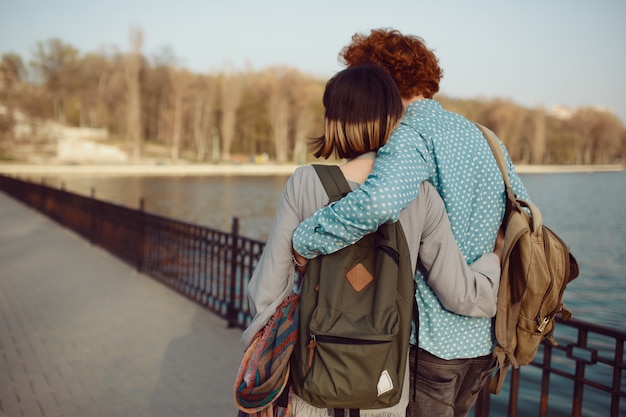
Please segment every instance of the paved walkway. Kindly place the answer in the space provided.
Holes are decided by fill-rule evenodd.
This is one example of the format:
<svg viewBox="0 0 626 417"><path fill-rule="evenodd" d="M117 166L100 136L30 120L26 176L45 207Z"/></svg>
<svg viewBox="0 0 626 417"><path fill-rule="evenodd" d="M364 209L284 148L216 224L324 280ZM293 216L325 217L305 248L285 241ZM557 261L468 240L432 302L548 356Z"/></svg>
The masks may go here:
<svg viewBox="0 0 626 417"><path fill-rule="evenodd" d="M0 191L0 416L5 417L118 417L166 417L186 416L223 417L236 416L237 411L232 398L233 381L243 350L239 343L240 329L227 329L225 321L150 278L138 273L131 267Z"/></svg>

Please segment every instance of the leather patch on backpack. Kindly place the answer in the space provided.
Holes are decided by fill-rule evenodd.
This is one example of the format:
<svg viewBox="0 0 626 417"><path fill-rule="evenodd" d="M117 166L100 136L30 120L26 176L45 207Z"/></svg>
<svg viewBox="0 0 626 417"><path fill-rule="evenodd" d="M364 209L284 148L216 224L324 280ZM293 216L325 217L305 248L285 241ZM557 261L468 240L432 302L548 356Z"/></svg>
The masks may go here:
<svg viewBox="0 0 626 417"><path fill-rule="evenodd" d="M372 282L374 278L372 274L364 267L362 263L359 263L346 273L346 277L350 284L356 292L362 291L368 284Z"/></svg>

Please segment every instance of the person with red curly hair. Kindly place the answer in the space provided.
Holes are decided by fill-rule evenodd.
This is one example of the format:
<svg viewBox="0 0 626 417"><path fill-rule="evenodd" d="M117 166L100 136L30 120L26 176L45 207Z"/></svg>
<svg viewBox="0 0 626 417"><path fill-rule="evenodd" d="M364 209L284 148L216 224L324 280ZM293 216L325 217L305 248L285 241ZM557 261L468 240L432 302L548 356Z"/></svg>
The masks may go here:
<svg viewBox="0 0 626 417"><path fill-rule="evenodd" d="M443 198L455 239L468 263L493 250L505 210L504 186L501 174L488 142L475 124L461 115L446 110L433 98L438 91L443 72L435 55L419 37L404 34L392 29L375 29L369 35L355 34L351 43L341 51L341 57L348 66L375 64L387 70L398 87L405 109L405 115L384 146L379 149L372 172L361 186L342 199L319 210L300 224L293 234L293 246L300 260L334 252L357 241L363 236L376 230L380 224L397 221L400 211L418 195L421 182L429 181ZM410 355L411 375L411 394L407 416L467 416L476 401L478 394L495 365L492 355L494 337L491 318L462 316L446 309L433 291L426 276L418 273L416 295L419 311L419 329L412 334ZM521 198L528 199L528 194L512 163L504 145L500 144L506 156L509 176L514 192Z"/></svg>

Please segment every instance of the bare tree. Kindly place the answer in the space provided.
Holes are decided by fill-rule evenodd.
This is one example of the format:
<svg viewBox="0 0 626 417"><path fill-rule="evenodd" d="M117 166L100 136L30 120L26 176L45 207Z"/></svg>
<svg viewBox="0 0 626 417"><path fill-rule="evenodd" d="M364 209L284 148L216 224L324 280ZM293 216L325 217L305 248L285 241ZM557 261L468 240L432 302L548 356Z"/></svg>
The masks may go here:
<svg viewBox="0 0 626 417"><path fill-rule="evenodd" d="M143 32L138 28L131 28L130 33L131 53L127 55L124 69L127 88L127 135L132 144L133 154L133 158L137 160L141 158L142 154L141 111L140 75L142 58L141 52L143 41Z"/></svg>
<svg viewBox="0 0 626 417"><path fill-rule="evenodd" d="M534 132L531 142L531 158L530 162L533 164L541 164L545 162L546 138L547 129L546 118L546 112L542 109L538 108L531 112L531 120Z"/></svg>
<svg viewBox="0 0 626 417"><path fill-rule="evenodd" d="M211 162L215 163L219 161L220 149L220 143L219 132L216 126L211 129Z"/></svg>
<svg viewBox="0 0 626 417"><path fill-rule="evenodd" d="M118 50L113 50L109 52L103 50L98 54L94 54L94 61L100 62L100 67L93 68L93 72L97 74L97 81L95 89L93 96L85 100L93 100L94 104L89 107L88 120L89 126L100 127L108 127L109 129L116 124L111 116L113 104L119 102L125 88L122 87L124 83L122 66L117 64L123 61Z"/></svg>
<svg viewBox="0 0 626 417"><path fill-rule="evenodd" d="M65 123L65 100L68 94L68 84L72 81L71 64L77 59L79 54L78 50L58 39L51 39L45 42L39 42L33 52L34 58L31 62L31 66L35 71L43 80L48 91L51 95L53 100L53 111L55 116L59 122Z"/></svg>
<svg viewBox="0 0 626 417"><path fill-rule="evenodd" d="M171 149L171 158L175 161L179 159L180 151L180 146L182 131L183 103L183 96L179 89L176 86L174 89L174 108L173 129Z"/></svg>
<svg viewBox="0 0 626 417"><path fill-rule="evenodd" d="M295 100L295 118L294 141L292 159L293 163L299 164L307 162L307 147L308 139L314 136L320 136L323 132L323 110L322 99L324 87L324 83L318 80L308 78L303 80L303 84L296 95ZM319 130L318 132L314 132L316 125Z"/></svg>
<svg viewBox="0 0 626 417"><path fill-rule="evenodd" d="M497 99L489 102L485 105L481 114L479 121L493 130L500 138L506 146L511 157L514 162L524 162L528 160L530 152L524 147L525 143L524 128L527 115L526 110L508 101Z"/></svg>
<svg viewBox="0 0 626 417"><path fill-rule="evenodd" d="M175 71L174 69L170 69L170 77L172 81L173 122L171 146L171 158L175 161L179 159L181 148L181 141L183 133L183 119L186 84L185 74L181 71Z"/></svg>
<svg viewBox="0 0 626 417"><path fill-rule="evenodd" d="M582 142L582 137L570 127L571 121L549 115L546 119L547 123L546 146L546 152L544 162L548 164L562 164L575 163L577 160L577 155L579 147L579 143Z"/></svg>
<svg viewBox="0 0 626 417"><path fill-rule="evenodd" d="M294 140L294 147L292 157L292 162L296 164L301 164L306 162L307 158L307 140L311 131L315 118L311 108L304 107L299 111L296 117Z"/></svg>
<svg viewBox="0 0 626 417"><path fill-rule="evenodd" d="M599 112L590 107L585 107L577 110L572 118L572 127L582 138L577 157L577 163L582 164L593 164L596 160L596 155L600 141L601 119Z"/></svg>
<svg viewBox="0 0 626 417"><path fill-rule="evenodd" d="M324 85L321 81L304 75L294 69L278 67L272 68L265 72L264 82L267 93L267 115L272 130L271 135L277 163L286 163L289 159L302 162L306 160L306 142L316 122L321 126L321 115L323 114L321 102Z"/></svg>
<svg viewBox="0 0 626 417"><path fill-rule="evenodd" d="M199 161L204 161L207 153L208 140L213 126L216 95L212 84L208 77L199 76L196 78L194 104L193 125L194 141L196 148L196 159Z"/></svg>
<svg viewBox="0 0 626 417"><path fill-rule="evenodd" d="M106 83L111 71L110 65L105 56L98 54L87 54L74 63L73 78L71 89L73 93L67 103L72 105L67 109L68 122L80 126L100 127L100 123L98 115L98 111L104 99L104 90Z"/></svg>
<svg viewBox="0 0 626 417"><path fill-rule="evenodd" d="M143 114L145 118L144 127L145 125L146 138L156 143L166 143L171 138L168 136L171 129L171 106L170 99L172 87L170 76L169 66L159 64L146 68L143 89Z"/></svg>
<svg viewBox="0 0 626 417"><path fill-rule="evenodd" d="M619 139L619 147L617 152L618 152L619 157L618 161L623 165L626 165L626 129L622 128L622 131L620 132Z"/></svg>
<svg viewBox="0 0 626 417"><path fill-rule="evenodd" d="M240 105L243 87L243 81L241 76L233 71L228 69L219 75L221 107L221 139L222 145L221 149L222 153L222 159L227 161L231 159L230 154L235 132L235 126L237 115L237 111Z"/></svg>
<svg viewBox="0 0 626 417"><path fill-rule="evenodd" d="M274 78L271 83L269 91L268 108L269 119L272 126L273 135L273 139L276 155L276 160L279 164L287 162L289 123L289 100L288 93L284 87L283 80Z"/></svg>
<svg viewBox="0 0 626 417"><path fill-rule="evenodd" d="M5 101L10 96L14 94L25 73L25 67L21 57L19 55L12 53L6 53L2 55L0 62L0 95Z"/></svg>
<svg viewBox="0 0 626 417"><path fill-rule="evenodd" d="M126 102L128 94L126 75L126 55L119 52L117 52L106 60L109 62L109 69L102 72L99 79L97 92L98 98L98 115L99 124L107 127L114 136L122 136L126 135L126 126L128 122L127 118L126 105L119 105Z"/></svg>
<svg viewBox="0 0 626 417"><path fill-rule="evenodd" d="M0 137L13 139L14 112L16 97L16 93L21 82L25 69L22 59L19 55L11 53L4 53L0 62L0 99L6 107L6 115L0 114Z"/></svg>
<svg viewBox="0 0 626 417"><path fill-rule="evenodd" d="M598 108L583 109L585 125L585 130L587 134L585 141L584 160L586 164L606 164L620 161L621 135L623 128L622 124L614 114L606 109Z"/></svg>

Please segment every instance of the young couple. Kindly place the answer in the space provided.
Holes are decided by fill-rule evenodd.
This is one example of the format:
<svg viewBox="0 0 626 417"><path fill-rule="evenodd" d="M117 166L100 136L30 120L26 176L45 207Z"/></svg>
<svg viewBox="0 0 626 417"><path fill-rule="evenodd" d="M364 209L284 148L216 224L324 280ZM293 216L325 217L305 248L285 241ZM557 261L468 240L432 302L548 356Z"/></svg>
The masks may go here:
<svg viewBox="0 0 626 417"><path fill-rule="evenodd" d="M381 410L361 410L361 416L467 416L494 364L491 352L493 346L492 319L495 313L500 271L501 244L498 233L505 207L502 177L488 144L476 126L461 115L446 111L432 98L438 91L442 73L436 57L420 38L385 29L372 31L369 35L354 35L351 43L340 53L347 67L328 82L324 95L325 135L310 141L315 156L327 158L334 154L348 161L340 167L354 191L341 200L328 206L328 197L312 166L299 167L286 184L266 246L248 286L254 320L242 336L242 343L247 347L292 290L294 282L293 252L297 264L305 269L306 260L336 251L357 241L386 222L400 221L408 241L417 285L416 297L419 311L419 334L411 336L409 381L405 381L402 399L395 407ZM328 416L328 410L313 407L292 394L289 408L292 416ZM512 186L519 198L529 197L503 146L507 159Z"/></svg>

